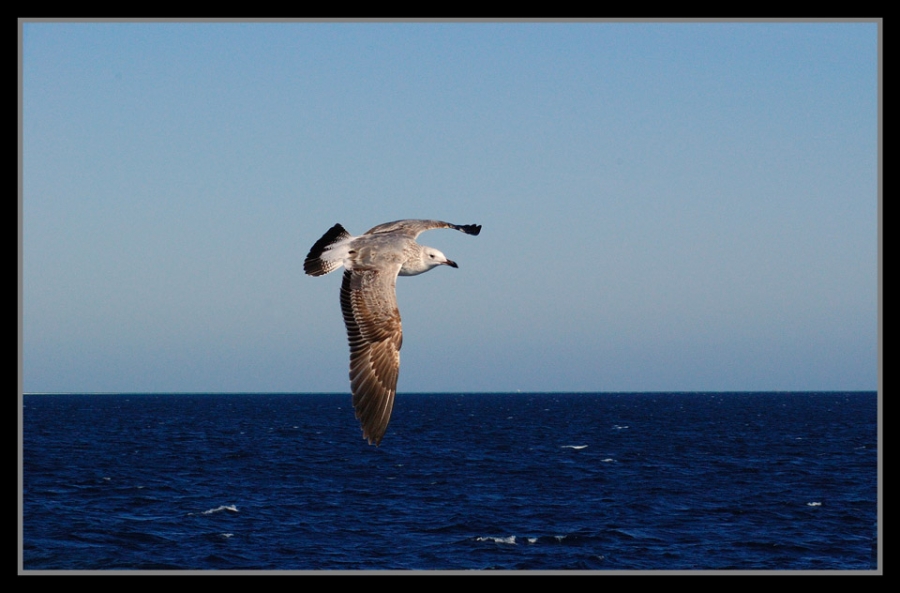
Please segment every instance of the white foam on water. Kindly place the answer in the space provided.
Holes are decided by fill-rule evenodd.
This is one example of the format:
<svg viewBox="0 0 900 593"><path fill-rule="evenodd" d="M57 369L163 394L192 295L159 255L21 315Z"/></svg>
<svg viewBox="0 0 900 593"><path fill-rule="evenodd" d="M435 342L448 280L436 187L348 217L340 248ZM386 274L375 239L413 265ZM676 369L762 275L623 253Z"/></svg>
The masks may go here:
<svg viewBox="0 0 900 593"><path fill-rule="evenodd" d="M236 505L222 505L216 508L207 510L202 512L203 515L208 515L224 511L238 512Z"/></svg>
<svg viewBox="0 0 900 593"><path fill-rule="evenodd" d="M506 538L500 537L490 537L492 536L484 537L478 536L475 541L491 541L495 543L501 543L515 545L516 543L516 536L512 535Z"/></svg>

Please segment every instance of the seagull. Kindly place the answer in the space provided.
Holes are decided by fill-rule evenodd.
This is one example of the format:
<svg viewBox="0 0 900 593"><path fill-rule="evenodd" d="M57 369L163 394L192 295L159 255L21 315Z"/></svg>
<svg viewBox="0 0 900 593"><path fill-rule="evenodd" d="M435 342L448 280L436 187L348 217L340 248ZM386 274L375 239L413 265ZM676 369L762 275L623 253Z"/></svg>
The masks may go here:
<svg viewBox="0 0 900 593"><path fill-rule="evenodd" d="M432 229L450 228L473 236L481 233L481 224L457 225L442 221L409 219L379 224L360 236L353 236L339 224L335 224L312 246L304 262L304 273L313 276L322 276L342 266L345 268L340 294L340 302L350 347L350 376L352 401L356 417L360 420L364 438L378 446L385 433L393 407L399 370L399 353L402 343L402 330L395 289L397 276L415 276L443 264L458 269L457 264L436 249L418 244L415 240L422 232Z"/></svg>

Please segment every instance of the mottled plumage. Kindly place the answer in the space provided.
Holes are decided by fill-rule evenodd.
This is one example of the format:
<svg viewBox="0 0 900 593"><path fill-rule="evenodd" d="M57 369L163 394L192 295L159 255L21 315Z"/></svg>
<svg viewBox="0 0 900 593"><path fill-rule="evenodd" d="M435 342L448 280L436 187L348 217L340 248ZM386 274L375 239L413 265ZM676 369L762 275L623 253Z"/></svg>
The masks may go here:
<svg viewBox="0 0 900 593"><path fill-rule="evenodd" d="M430 229L449 228L473 235L479 235L482 225L459 225L433 220L401 220L378 225L359 237L352 236L339 224L334 225L312 247L304 262L304 270L309 276L325 275L341 266L345 268L340 294L340 301L350 348L350 377L353 406L362 426L363 435L370 443L379 444L387 428L394 401L399 370L399 353L402 343L402 325L396 301L395 283L398 275L418 275L440 265L458 266L438 250L420 245L415 240L420 233Z"/></svg>

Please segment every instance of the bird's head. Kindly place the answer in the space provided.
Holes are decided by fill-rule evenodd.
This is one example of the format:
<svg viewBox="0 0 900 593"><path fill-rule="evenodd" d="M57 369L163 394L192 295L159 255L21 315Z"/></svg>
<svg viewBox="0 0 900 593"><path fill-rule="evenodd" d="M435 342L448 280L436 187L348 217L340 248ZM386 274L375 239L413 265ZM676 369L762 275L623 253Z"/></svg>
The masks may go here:
<svg viewBox="0 0 900 593"><path fill-rule="evenodd" d="M458 269L458 265L453 261L449 259L439 250L429 247L424 247L422 256L424 262L427 266L430 269L439 265L447 265Z"/></svg>

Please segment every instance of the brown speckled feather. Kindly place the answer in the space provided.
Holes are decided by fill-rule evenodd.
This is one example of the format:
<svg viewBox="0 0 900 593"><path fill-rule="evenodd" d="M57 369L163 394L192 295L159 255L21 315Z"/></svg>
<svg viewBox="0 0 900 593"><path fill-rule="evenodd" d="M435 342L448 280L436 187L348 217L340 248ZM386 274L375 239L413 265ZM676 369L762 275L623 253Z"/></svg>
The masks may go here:
<svg viewBox="0 0 900 593"><path fill-rule="evenodd" d="M356 415L362 424L363 436L371 443L379 444L387 428L394 401L399 370L399 353L402 343L402 326L395 294L395 282L399 268L399 264L389 269L363 269L345 270L340 294L341 306L350 344L350 376L352 399Z"/></svg>

